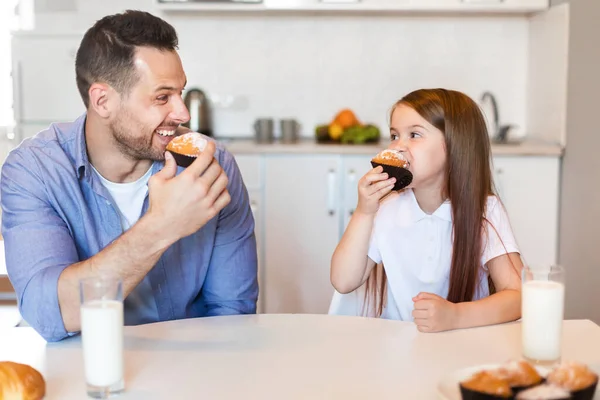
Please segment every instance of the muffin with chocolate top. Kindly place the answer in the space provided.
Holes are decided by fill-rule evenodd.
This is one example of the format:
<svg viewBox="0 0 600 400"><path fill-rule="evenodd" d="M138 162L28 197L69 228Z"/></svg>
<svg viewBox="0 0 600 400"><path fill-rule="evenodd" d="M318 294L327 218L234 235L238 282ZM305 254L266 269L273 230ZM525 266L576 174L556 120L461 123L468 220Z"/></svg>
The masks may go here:
<svg viewBox="0 0 600 400"><path fill-rule="evenodd" d="M200 134L196 132L188 132L188 133L178 136L172 139L165 149L173 155L176 162L179 166L186 167L190 165L199 155L205 148L207 144L207 140Z"/></svg>
<svg viewBox="0 0 600 400"><path fill-rule="evenodd" d="M467 380L460 382L460 386L461 396L463 400L492 400L513 399L513 393L508 382L504 379L493 372L484 370L476 373Z"/></svg>
<svg viewBox="0 0 600 400"><path fill-rule="evenodd" d="M374 168L381 165L384 173L387 173L390 178L395 177L396 181L392 190L401 190L408 186L413 181L413 175L407 168L409 164L402 152L390 149L386 149L377 154L371 161L371 164Z"/></svg>
<svg viewBox="0 0 600 400"><path fill-rule="evenodd" d="M549 373L547 378L547 382L558 386L569 391L574 400L589 400L593 399L596 389L598 381L598 375L584 364L576 362L566 362L558 366Z"/></svg>

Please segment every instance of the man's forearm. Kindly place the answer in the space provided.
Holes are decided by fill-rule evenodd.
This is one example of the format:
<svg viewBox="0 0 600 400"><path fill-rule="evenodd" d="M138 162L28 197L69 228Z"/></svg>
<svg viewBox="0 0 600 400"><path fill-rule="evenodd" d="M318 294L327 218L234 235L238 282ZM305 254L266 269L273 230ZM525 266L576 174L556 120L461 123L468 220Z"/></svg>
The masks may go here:
<svg viewBox="0 0 600 400"><path fill-rule="evenodd" d="M160 257L173 241L161 236L161 229L153 224L152 219L147 215L139 220L133 227L100 252L86 260L69 266L61 274L58 281L58 297L61 313L65 328L69 332L80 331L80 309L79 280L96 274L105 273L120 277L123 281L123 296L126 297L139 283L156 263Z"/></svg>

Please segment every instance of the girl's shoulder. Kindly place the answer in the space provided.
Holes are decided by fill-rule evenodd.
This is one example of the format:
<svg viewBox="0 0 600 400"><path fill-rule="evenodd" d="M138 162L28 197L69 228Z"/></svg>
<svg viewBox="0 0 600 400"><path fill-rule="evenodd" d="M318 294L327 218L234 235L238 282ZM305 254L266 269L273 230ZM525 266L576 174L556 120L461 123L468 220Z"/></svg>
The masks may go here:
<svg viewBox="0 0 600 400"><path fill-rule="evenodd" d="M487 217L491 214L496 214L499 212L505 212L505 208L504 205L501 200L497 195L489 195L487 199L485 212Z"/></svg>
<svg viewBox="0 0 600 400"><path fill-rule="evenodd" d="M487 221L493 224L498 225L502 225L508 223L509 219L508 213L504 204L498 196L494 195L488 196L484 217Z"/></svg>

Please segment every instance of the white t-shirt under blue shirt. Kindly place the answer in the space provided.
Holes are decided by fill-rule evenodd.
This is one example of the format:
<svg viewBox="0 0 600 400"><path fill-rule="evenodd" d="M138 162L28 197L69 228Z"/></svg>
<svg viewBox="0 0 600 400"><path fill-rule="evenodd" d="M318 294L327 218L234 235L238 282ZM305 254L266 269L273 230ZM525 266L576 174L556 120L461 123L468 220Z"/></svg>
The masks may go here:
<svg viewBox="0 0 600 400"><path fill-rule="evenodd" d="M122 227L124 232L136 223L140 217L142 210L144 201L148 192L148 182L152 174L152 166L144 175L134 182L122 183L115 183L105 179L94 167L93 169L111 196L119 213ZM151 285L147 275L142 280L127 297L124 302L124 317L126 325L134 312L137 315L152 315L157 318L146 321L138 321L142 323L147 322L152 322L158 319L158 312L156 302L154 298Z"/></svg>

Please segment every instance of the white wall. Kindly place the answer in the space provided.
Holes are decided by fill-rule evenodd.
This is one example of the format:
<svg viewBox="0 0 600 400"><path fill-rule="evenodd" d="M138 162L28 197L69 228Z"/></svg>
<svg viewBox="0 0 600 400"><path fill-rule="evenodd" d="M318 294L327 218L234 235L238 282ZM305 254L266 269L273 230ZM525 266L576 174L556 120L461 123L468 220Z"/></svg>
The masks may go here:
<svg viewBox="0 0 600 400"><path fill-rule="evenodd" d="M311 135L316 124L329 122L339 108L350 107L358 114L359 119L376 123L385 129L387 125L387 111L396 100L411 90L423 87L444 87L458 89L478 98L484 90L490 90L497 95L502 122L512 122L522 126L526 125L526 86L528 43L528 24L525 18L396 17L352 16L338 17L229 15L196 17L166 17L174 24L181 36L181 52L190 87L198 85L212 95L222 97L228 95L237 96L240 105L233 109L216 109L216 132L234 135L248 135L252 121L258 116L295 117L304 124L303 135Z"/></svg>
<svg viewBox="0 0 600 400"><path fill-rule="evenodd" d="M566 131L567 86L569 38L569 4L565 3L554 7L547 12L538 14L531 18L529 26L529 51L528 78L527 82L528 92L527 112L528 120L528 133L539 138L558 142L564 145L567 139Z"/></svg>
<svg viewBox="0 0 600 400"><path fill-rule="evenodd" d="M600 146L600 129L598 125L598 95L600 91L600 80L597 75L600 70L600 53L596 38L600 37L600 2L596 0L577 0L570 3L570 30L567 117L567 144L563 161L561 192L560 236L559 259L566 269L567 277L565 314L567 318L589 318L600 324L600 310L598 306L600 282L600 254L599 250L600 236L600 189L598 185L598 173L600 169L600 158L597 151Z"/></svg>
<svg viewBox="0 0 600 400"><path fill-rule="evenodd" d="M387 126L387 111L397 99L411 90L422 87L444 87L462 90L477 99L485 89L497 94L501 123L514 123L526 129L526 89L528 57L528 19L521 16L361 16L269 15L250 13L178 14L161 15L177 28L180 38L180 51L188 78L188 87L198 86L218 101L215 105L215 131L217 135L234 136L251 136L251 125L256 117L297 118L303 125L303 135L312 136L315 125L329 122L340 108L351 107L362 121L377 123L384 131ZM76 29L85 30L99 17L128 8L153 10L153 0L101 1L78 0L77 12L70 17ZM36 20L50 29L57 29L48 14Z"/></svg>

